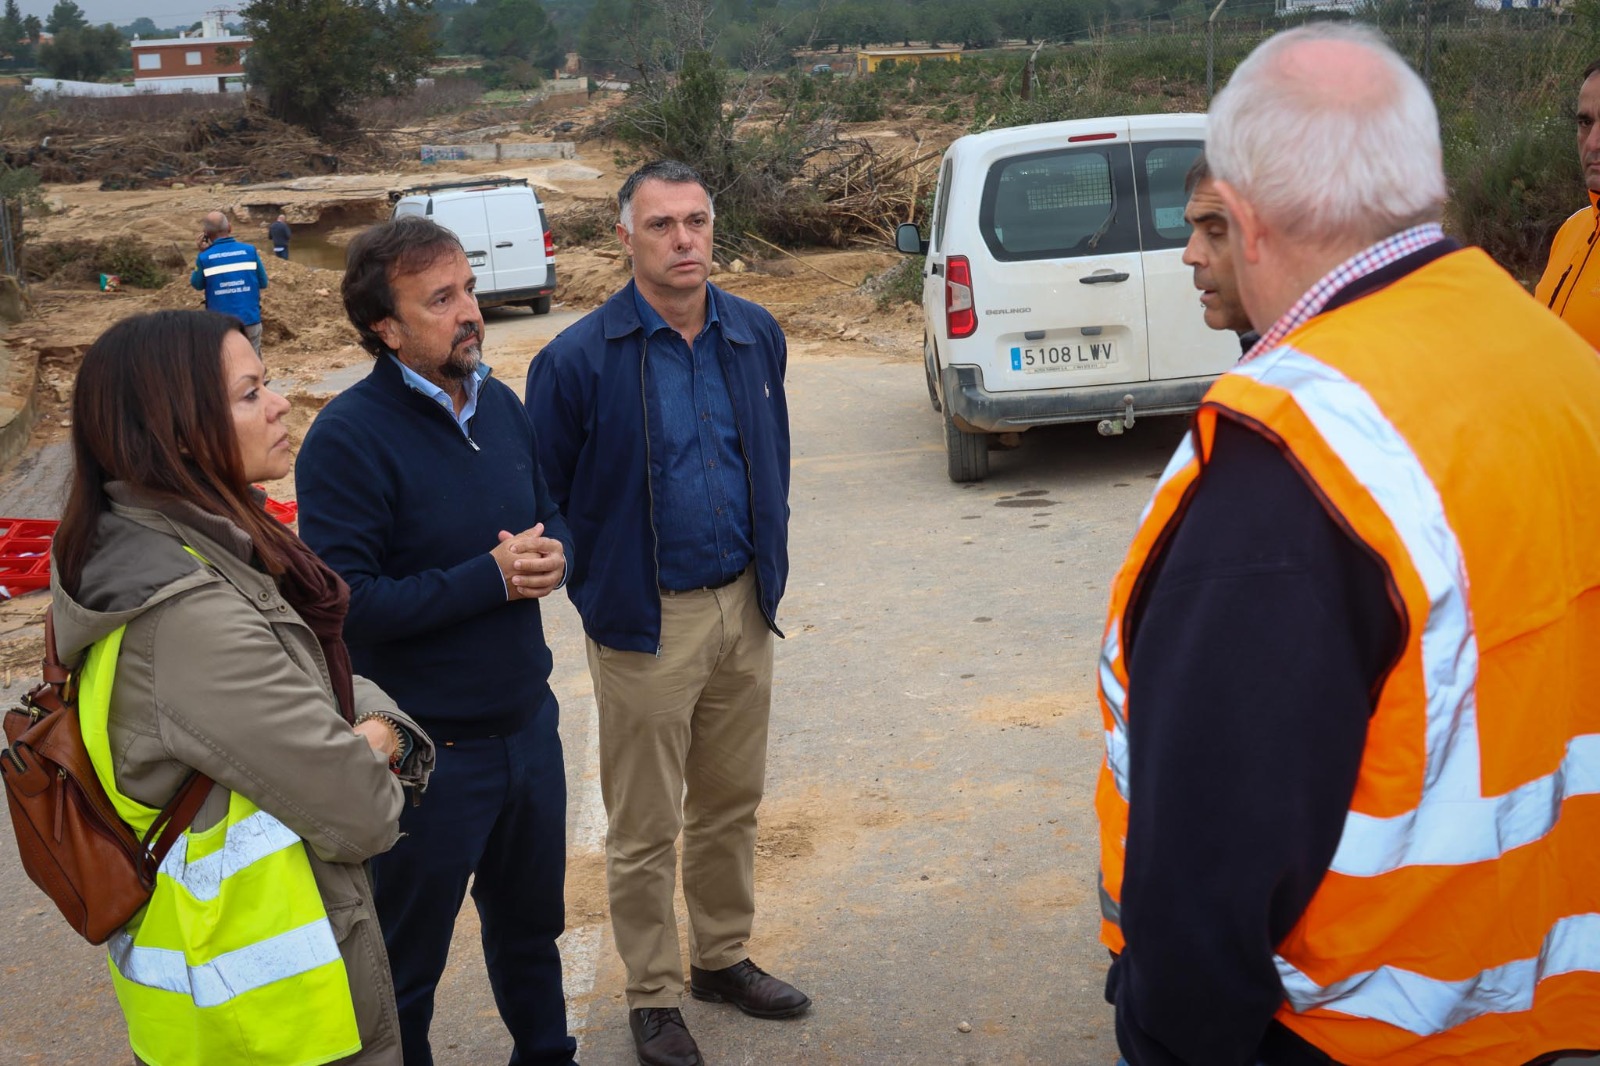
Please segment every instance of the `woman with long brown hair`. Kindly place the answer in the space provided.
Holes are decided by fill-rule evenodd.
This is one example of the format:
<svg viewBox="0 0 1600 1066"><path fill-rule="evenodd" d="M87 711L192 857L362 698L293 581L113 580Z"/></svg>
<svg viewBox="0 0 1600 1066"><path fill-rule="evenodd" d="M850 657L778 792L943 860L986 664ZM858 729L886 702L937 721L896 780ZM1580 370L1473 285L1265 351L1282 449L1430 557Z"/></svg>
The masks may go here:
<svg viewBox="0 0 1600 1066"><path fill-rule="evenodd" d="M401 1063L391 979L363 862L394 844L405 786L424 784L434 756L430 740L379 689L353 674L340 636L349 590L292 532L267 515L253 482L284 477L291 466L285 399L268 389L264 368L236 318L208 312L168 311L131 317L113 326L85 353L71 414L74 467L68 503L53 546L53 608L59 653L78 673L80 719L96 773L122 816L140 835L193 773L216 782L192 825L162 863L153 897L109 943L112 978L136 1056L151 1065Z"/></svg>

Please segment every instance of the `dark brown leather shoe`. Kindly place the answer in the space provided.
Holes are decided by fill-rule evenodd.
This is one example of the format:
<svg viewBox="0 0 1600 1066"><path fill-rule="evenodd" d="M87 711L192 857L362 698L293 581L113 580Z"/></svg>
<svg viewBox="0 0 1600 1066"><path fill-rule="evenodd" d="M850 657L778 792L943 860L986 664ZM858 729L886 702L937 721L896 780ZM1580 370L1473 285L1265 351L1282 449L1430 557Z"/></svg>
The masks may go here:
<svg viewBox="0 0 1600 1066"><path fill-rule="evenodd" d="M703 1060L678 1008L638 1008L629 1011L629 1022L635 1044L638 1062L643 1066L704 1066Z"/></svg>
<svg viewBox="0 0 1600 1066"><path fill-rule="evenodd" d="M803 1013L811 1004L810 998L791 985L766 973L750 960L746 959L730 967L713 971L690 967L690 990L695 999L711 1002L730 1002L745 1013L758 1018L775 1019L792 1017Z"/></svg>

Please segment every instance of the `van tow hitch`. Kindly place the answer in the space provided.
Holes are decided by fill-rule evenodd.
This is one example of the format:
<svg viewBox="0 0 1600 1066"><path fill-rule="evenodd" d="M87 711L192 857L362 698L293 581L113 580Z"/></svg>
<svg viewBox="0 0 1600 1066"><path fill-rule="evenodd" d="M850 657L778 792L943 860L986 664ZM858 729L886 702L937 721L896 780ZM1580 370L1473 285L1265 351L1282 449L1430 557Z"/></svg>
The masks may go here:
<svg viewBox="0 0 1600 1066"><path fill-rule="evenodd" d="M1120 418L1110 418L1101 420L1097 426L1098 434L1108 437L1123 434L1127 429L1131 429L1135 425L1134 404L1134 398L1130 393L1123 397L1123 411Z"/></svg>

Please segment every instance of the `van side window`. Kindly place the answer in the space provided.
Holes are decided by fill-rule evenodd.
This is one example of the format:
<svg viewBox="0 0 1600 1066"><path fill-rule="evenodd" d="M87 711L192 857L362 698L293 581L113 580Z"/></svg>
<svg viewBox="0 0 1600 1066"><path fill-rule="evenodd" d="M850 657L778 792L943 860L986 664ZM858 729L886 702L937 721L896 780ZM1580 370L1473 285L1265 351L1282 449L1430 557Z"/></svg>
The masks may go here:
<svg viewBox="0 0 1600 1066"><path fill-rule="evenodd" d="M980 229L996 260L1021 260L1094 256L1139 250L1128 144L1111 144L1100 147L1059 150L1001 160L992 166L986 181L980 211Z"/></svg>
<svg viewBox="0 0 1600 1066"><path fill-rule="evenodd" d="M1146 231L1145 251L1183 246L1188 240L1190 228L1183 218L1188 199L1184 187L1187 173L1200 154L1201 146L1195 142L1139 144L1135 150L1140 183L1141 219Z"/></svg>
<svg viewBox="0 0 1600 1066"><path fill-rule="evenodd" d="M931 245L934 252L939 252L945 225L953 165L953 160L947 158L944 163L938 184L937 201L934 212L934 223L931 236Z"/></svg>

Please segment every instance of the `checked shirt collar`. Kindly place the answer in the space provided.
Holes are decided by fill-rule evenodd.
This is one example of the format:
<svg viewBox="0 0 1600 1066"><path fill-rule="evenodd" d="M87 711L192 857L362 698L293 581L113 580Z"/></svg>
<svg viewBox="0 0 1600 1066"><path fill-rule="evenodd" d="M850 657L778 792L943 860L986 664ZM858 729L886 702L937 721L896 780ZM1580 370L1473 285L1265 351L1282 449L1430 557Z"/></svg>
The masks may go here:
<svg viewBox="0 0 1600 1066"><path fill-rule="evenodd" d="M1404 230L1373 245L1344 261L1315 283L1238 361L1243 364L1278 347L1288 334L1321 312L1337 293L1355 281L1446 238L1439 223L1427 223Z"/></svg>

